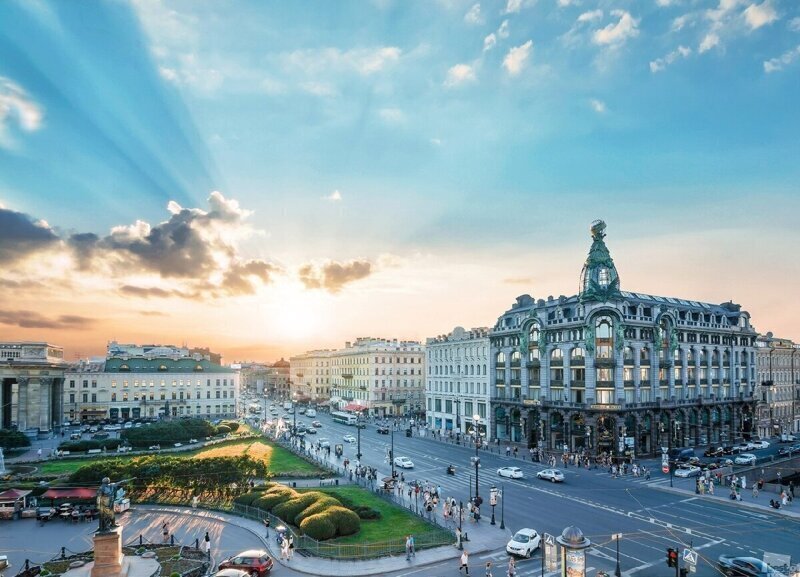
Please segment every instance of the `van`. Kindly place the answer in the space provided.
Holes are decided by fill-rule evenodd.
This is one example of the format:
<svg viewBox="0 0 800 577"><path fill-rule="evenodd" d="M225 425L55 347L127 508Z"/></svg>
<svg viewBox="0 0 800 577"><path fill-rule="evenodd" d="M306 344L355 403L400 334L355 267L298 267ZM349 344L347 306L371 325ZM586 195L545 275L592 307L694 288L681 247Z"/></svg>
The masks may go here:
<svg viewBox="0 0 800 577"><path fill-rule="evenodd" d="M695 457L695 453L693 449L689 448L673 448L669 450L669 460L675 462L684 462L689 461L693 457Z"/></svg>
<svg viewBox="0 0 800 577"><path fill-rule="evenodd" d="M315 410L313 409L307 409L305 414L306 414L307 417L313 418L317 416L317 414Z"/></svg>

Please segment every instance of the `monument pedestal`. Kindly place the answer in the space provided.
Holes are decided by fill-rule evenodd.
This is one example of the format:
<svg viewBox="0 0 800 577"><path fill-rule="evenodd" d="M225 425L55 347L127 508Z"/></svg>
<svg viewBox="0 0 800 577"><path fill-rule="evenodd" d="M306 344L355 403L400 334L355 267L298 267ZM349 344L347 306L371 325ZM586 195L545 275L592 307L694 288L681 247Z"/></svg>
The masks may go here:
<svg viewBox="0 0 800 577"><path fill-rule="evenodd" d="M110 531L95 534L94 539L94 562L91 572L90 577L125 577L128 567L126 563L123 563L124 557L122 553L122 527L117 527Z"/></svg>

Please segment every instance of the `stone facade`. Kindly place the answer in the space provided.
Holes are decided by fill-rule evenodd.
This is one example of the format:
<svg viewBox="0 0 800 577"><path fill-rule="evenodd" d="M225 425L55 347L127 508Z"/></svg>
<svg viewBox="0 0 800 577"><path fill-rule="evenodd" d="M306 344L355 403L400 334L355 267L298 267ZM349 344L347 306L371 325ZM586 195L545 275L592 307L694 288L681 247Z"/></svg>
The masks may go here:
<svg viewBox="0 0 800 577"><path fill-rule="evenodd" d="M758 371L757 380L760 385L758 420L758 431L761 438L788 433L800 433L800 346L788 339L774 338L771 332L757 339L757 363Z"/></svg>
<svg viewBox="0 0 800 577"><path fill-rule="evenodd" d="M450 432L454 434L473 434L477 431L486 440L491 440L491 430L487 427L490 401L489 368L489 328L474 328L468 331L461 327L456 327L451 333L427 339L426 344L426 418L428 427L445 433ZM477 422L473 419L476 413L479 417Z"/></svg>
<svg viewBox="0 0 800 577"><path fill-rule="evenodd" d="M498 320L491 332L490 375L492 387L491 424L494 436L553 450L586 451L591 454L626 455L657 454L661 447L702 445L708 443L729 443L756 434L756 335L747 312L732 301L718 305L682 299L622 291L618 274L604 241L606 224L597 220L592 227L592 246L581 275L579 295L536 299L524 294Z"/></svg>
<svg viewBox="0 0 800 577"><path fill-rule="evenodd" d="M330 400L331 378L330 357L334 350L322 349L308 352L290 357L290 388L291 392L299 402L309 402L318 403Z"/></svg>

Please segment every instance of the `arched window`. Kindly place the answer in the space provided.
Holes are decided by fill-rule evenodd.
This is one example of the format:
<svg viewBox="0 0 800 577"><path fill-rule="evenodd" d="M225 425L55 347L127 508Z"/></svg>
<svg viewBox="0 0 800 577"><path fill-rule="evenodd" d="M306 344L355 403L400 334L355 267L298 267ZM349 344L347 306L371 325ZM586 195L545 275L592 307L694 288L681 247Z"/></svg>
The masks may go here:
<svg viewBox="0 0 800 577"><path fill-rule="evenodd" d="M595 321L595 336L596 358L601 359L613 359L614 340L613 335L613 320L607 316L600 316Z"/></svg>
<svg viewBox="0 0 800 577"><path fill-rule="evenodd" d="M585 357L584 351L581 347L577 347L572 349L570 356L571 361L584 361Z"/></svg>
<svg viewBox="0 0 800 577"><path fill-rule="evenodd" d="M521 356L519 351L517 350L516 350L512 352L511 357L511 364L514 365L519 365L521 360Z"/></svg>
<svg viewBox="0 0 800 577"><path fill-rule="evenodd" d="M501 351L497 353L496 358L496 364L498 367L505 366L506 362L506 357L505 353Z"/></svg>
<svg viewBox="0 0 800 577"><path fill-rule="evenodd" d="M643 347L640 351L640 364L649 364L650 360L650 352L648 348L647 347Z"/></svg>
<svg viewBox="0 0 800 577"><path fill-rule="evenodd" d="M562 349L558 348L554 348L551 352L550 354L550 358L551 362L556 362L558 363L563 362L563 353Z"/></svg>
<svg viewBox="0 0 800 577"><path fill-rule="evenodd" d="M634 352L632 348L628 346L624 348L623 357L624 362L633 364L634 360Z"/></svg>
<svg viewBox="0 0 800 577"><path fill-rule="evenodd" d="M529 332L529 347L538 347L540 333L539 332L538 326L534 324L535 325L531 325Z"/></svg>

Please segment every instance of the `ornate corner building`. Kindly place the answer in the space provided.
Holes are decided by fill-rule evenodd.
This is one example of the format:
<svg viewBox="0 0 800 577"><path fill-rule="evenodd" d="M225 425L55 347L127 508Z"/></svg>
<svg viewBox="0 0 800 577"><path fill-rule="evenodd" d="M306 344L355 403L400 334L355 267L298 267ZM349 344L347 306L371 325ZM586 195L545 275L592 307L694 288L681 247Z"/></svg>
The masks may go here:
<svg viewBox="0 0 800 577"><path fill-rule="evenodd" d="M515 304L499 318L491 333L490 373L492 396L491 426L493 437L552 450L635 457L660 453L660 448L732 443L756 433L756 332L751 325L749 314L731 301L717 305L670 297L653 296L621 290L619 275L604 240L606 224L597 220L591 226L592 244L580 277L579 295L536 300L527 294L518 297Z"/></svg>

